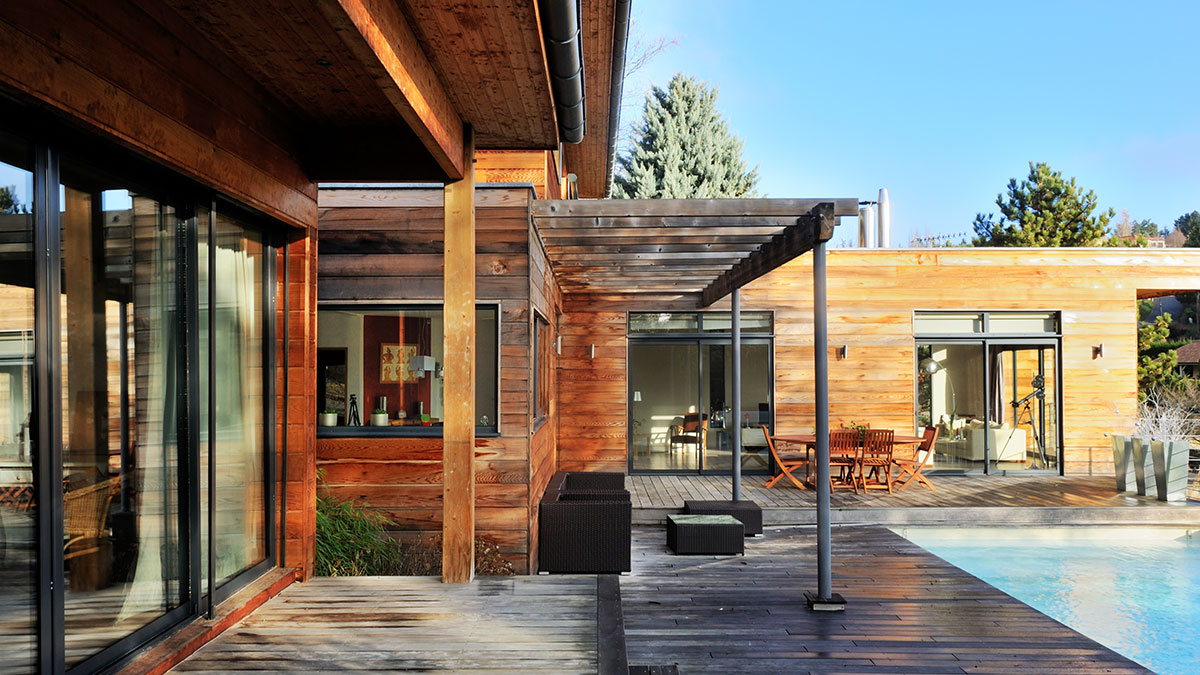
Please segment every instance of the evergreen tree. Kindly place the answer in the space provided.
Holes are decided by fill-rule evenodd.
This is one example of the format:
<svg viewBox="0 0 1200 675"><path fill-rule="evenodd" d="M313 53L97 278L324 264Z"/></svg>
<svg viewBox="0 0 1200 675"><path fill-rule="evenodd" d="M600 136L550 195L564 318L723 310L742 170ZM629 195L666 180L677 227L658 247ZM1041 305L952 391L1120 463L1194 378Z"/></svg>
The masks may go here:
<svg viewBox="0 0 1200 675"><path fill-rule="evenodd" d="M1185 237L1191 237L1193 232L1200 229L1200 211L1194 211L1189 213L1182 215L1174 221L1174 226Z"/></svg>
<svg viewBox="0 0 1200 675"><path fill-rule="evenodd" d="M21 206L16 197L16 190L15 186L0 186L0 214L12 214L21 213Z"/></svg>
<svg viewBox="0 0 1200 675"><path fill-rule="evenodd" d="M742 155L742 141L732 134L715 106L717 90L677 73L665 89L653 87L644 105L642 122L630 151L619 157L613 188L613 198L735 198L756 196L757 170L748 170Z"/></svg>
<svg viewBox="0 0 1200 675"><path fill-rule="evenodd" d="M1063 179L1061 172L1052 171L1047 164L1030 162L1029 176L1019 184L1015 178L1009 181L1007 198L999 194L996 203L1002 215L998 222L993 215L978 214L973 225L976 235L972 244L979 246L1061 247L1095 246L1104 243L1108 233L1108 222L1115 212L1111 209L1093 216L1092 212L1096 209L1096 197L1093 191L1082 192L1073 178L1067 181Z"/></svg>

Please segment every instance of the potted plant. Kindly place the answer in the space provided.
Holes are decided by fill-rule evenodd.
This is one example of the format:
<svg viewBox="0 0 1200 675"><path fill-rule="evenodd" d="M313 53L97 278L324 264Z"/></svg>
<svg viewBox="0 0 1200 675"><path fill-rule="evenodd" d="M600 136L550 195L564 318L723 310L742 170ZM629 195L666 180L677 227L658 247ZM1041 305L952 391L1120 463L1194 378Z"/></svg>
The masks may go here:
<svg viewBox="0 0 1200 675"><path fill-rule="evenodd" d="M372 426L389 426L389 421L387 410L380 408L376 408L372 413L370 417L370 422Z"/></svg>
<svg viewBox="0 0 1200 675"><path fill-rule="evenodd" d="M420 415L420 420L421 426L431 426L431 418L429 414L424 413Z"/></svg>
<svg viewBox="0 0 1200 675"><path fill-rule="evenodd" d="M337 420L338 414L336 410L328 409L318 414L318 426L327 427L332 427L337 425Z"/></svg>

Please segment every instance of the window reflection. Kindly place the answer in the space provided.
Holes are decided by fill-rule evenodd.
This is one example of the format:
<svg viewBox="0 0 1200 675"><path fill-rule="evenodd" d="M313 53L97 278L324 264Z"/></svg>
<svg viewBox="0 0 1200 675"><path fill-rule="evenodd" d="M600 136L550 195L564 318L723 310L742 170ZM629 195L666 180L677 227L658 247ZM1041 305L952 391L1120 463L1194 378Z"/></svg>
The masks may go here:
<svg viewBox="0 0 1200 675"><path fill-rule="evenodd" d="M34 438L31 424L34 308L32 256L33 227L32 208L33 189L28 146L0 133L0 236L5 245L0 246L0 636L0 673L33 673L36 665L37 594L36 521L37 509L34 498Z"/></svg>
<svg viewBox="0 0 1200 675"><path fill-rule="evenodd" d="M178 392L175 323L175 208L144 195L115 187L100 173L68 163L64 166L61 210L62 246L62 453L66 664L76 664L183 602L179 476L174 403Z"/></svg>

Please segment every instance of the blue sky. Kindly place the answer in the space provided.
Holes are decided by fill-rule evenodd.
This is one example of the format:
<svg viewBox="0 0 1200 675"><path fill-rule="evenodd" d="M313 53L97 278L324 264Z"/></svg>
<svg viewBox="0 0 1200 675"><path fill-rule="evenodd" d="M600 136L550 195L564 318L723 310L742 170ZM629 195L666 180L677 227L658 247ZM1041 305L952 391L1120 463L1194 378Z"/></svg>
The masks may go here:
<svg viewBox="0 0 1200 675"><path fill-rule="evenodd" d="M1097 194L1100 204L1168 227L1180 214L1200 209L1200 53L1195 27L1200 24L1200 2L833 2L633 0L634 37L665 37L676 42L626 82L624 117L638 117L649 83L663 85L678 71L719 87L718 106L743 142L746 161L759 167L760 189L773 197L848 196L875 200L879 188L887 186L893 207L893 246L906 246L911 235L969 232L976 212L996 212L995 199L1012 177L1025 177L1029 161L1043 161ZM848 238L851 223L845 222L836 241Z"/></svg>

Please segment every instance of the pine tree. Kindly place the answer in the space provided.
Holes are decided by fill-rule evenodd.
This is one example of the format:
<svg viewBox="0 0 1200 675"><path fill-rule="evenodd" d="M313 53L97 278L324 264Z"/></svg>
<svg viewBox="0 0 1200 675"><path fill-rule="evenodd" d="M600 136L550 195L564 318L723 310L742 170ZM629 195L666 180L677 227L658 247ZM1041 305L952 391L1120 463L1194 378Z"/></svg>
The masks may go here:
<svg viewBox="0 0 1200 675"><path fill-rule="evenodd" d="M613 198L735 198L756 196L757 170L748 170L742 155L742 141L730 132L727 123L718 112L715 105L717 90L677 73L664 90L653 86L644 105L642 123L631 150L618 158L618 167L614 179Z"/></svg>
<svg viewBox="0 0 1200 675"><path fill-rule="evenodd" d="M972 243L977 246L1063 247L1096 246L1104 243L1108 235L1108 222L1115 212L1111 209L1093 216L1092 212L1096 209L1096 197L1093 191L1082 192L1072 177L1069 182L1063 179L1061 172L1052 171L1047 164L1030 162L1029 176L1019 184L1015 178L1009 181L1007 198L999 194L996 203L1001 213L1000 221L995 221L993 215L978 214L973 225L976 236Z"/></svg>

